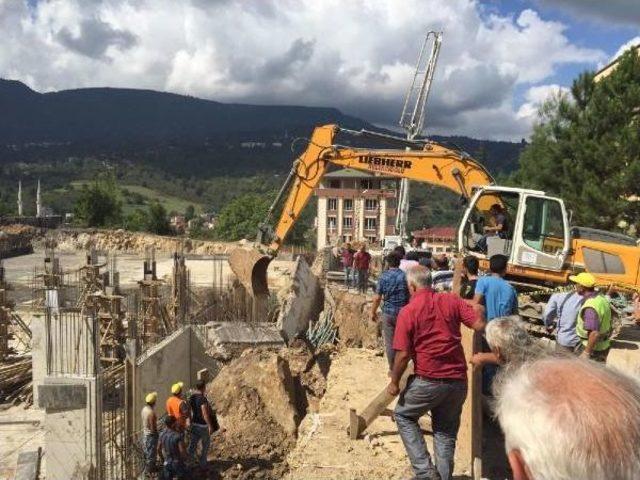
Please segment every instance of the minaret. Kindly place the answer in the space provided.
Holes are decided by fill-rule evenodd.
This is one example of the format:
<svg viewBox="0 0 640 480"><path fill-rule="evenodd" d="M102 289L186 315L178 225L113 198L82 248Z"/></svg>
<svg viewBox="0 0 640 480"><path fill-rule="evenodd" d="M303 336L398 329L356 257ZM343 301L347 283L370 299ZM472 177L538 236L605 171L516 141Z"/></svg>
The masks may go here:
<svg viewBox="0 0 640 480"><path fill-rule="evenodd" d="M36 217L41 217L42 215L41 193L40 179L38 179L37 187L36 200Z"/></svg>
<svg viewBox="0 0 640 480"><path fill-rule="evenodd" d="M23 216L23 211L22 194L21 181L19 181L18 188L17 204L18 208L18 215L19 217Z"/></svg>

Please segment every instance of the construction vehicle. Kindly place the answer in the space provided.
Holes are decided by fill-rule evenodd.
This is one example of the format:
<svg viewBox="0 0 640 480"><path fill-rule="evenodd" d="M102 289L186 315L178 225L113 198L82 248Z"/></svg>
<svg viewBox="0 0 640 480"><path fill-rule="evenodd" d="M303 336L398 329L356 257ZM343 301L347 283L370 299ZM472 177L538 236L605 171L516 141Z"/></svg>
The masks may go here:
<svg viewBox="0 0 640 480"><path fill-rule="evenodd" d="M260 228L258 238L262 251L239 254L243 264L240 269L230 260L231 266L245 284L255 291L266 292L266 272L270 259L276 254L330 166L349 168L427 183L448 189L460 195L467 206L457 232L457 251L463 255L469 254L479 256L482 269L487 269L489 256L499 253L509 256L507 278L517 286L530 289L554 287L567 284L569 275L583 270L595 275L600 284L613 284L637 291L639 284L640 249L633 238L613 233L570 226L570 215L562 199L548 195L542 191L496 185L490 173L479 163L463 151L426 140L412 140L374 132L346 130L334 124L315 127L306 149L294 163L288 178L270 209L266 221ZM505 238L487 237L487 251L478 251L476 244L482 236L490 208L494 203L502 206L511 226ZM397 149L371 149L342 146L334 142L338 133L389 142L403 148ZM273 229L270 225L272 218L284 199L279 218Z"/></svg>

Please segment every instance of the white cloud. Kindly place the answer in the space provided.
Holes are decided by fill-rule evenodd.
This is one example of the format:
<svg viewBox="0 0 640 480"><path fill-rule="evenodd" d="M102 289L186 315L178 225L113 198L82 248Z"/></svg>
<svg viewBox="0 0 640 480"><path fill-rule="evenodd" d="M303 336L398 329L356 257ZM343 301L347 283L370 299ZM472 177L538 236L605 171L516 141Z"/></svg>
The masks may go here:
<svg viewBox="0 0 640 480"><path fill-rule="evenodd" d="M543 20L534 10L525 10L515 17L487 14L475 0L363 0L346 2L338 0L137 0L44 0L32 8L18 1L0 0L0 28L4 35L0 48L0 76L22 80L37 90L44 90L99 86L150 88L226 101L334 106L373 122L391 124L396 121L411 77L422 36L429 29L444 30L445 36L428 109L428 132L517 139L530 133L531 117L512 101L515 89L543 83L562 65L574 63L593 67L607 58L602 51L573 45L565 35L565 26L558 22Z"/></svg>
<svg viewBox="0 0 640 480"><path fill-rule="evenodd" d="M538 117L538 109L547 99L564 95L569 94L569 88L555 84L549 84L547 85L540 85L529 88L525 94L525 101L519 108L517 112L517 118L530 124L534 123Z"/></svg>

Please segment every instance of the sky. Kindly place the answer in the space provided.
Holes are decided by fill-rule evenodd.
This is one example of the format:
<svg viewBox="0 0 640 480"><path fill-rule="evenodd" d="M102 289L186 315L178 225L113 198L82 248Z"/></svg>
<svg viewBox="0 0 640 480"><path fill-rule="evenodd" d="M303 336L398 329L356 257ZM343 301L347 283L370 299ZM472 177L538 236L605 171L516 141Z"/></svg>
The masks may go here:
<svg viewBox="0 0 640 480"><path fill-rule="evenodd" d="M567 89L580 71L601 69L626 47L640 42L640 0L319 0L0 0L0 78L17 79L40 92L99 86L153 89L226 102L330 106L382 126L396 126L426 31L443 31L443 41L427 107L425 134L464 135L486 139L520 140L529 136L537 116L537 106L548 96Z"/></svg>

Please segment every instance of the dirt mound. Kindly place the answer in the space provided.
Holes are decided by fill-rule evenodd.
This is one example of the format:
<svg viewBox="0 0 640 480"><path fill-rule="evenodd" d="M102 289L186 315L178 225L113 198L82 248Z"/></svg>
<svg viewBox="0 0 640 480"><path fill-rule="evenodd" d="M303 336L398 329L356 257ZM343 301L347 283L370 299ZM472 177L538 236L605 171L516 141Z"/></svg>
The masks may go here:
<svg viewBox="0 0 640 480"><path fill-rule="evenodd" d="M159 252L173 252L184 247L185 253L201 255L206 255L226 253L235 248L237 244L161 236L140 232L133 232L122 230L68 230L49 231L47 236L56 241L58 250L66 251L85 250L93 245L100 250L130 253L144 253L146 248L153 247Z"/></svg>
<svg viewBox="0 0 640 480"><path fill-rule="evenodd" d="M378 332L378 325L370 321L371 313L371 299L365 295L356 293L352 290L348 291L340 286L330 286L325 291L325 296L328 292L331 297L330 302L334 304L332 307L333 313L333 321L338 329L338 335L343 346L351 347L378 348L380 344Z"/></svg>
<svg viewBox="0 0 640 480"><path fill-rule="evenodd" d="M208 396L212 399L224 430L213 442L212 455L221 477L235 479L271 479L282 478L288 469L286 457L296 444L297 429L310 404L316 405L326 388L326 374L330 361L330 348L314 353L304 341L295 341L291 347L277 352L259 349L247 350L241 356L224 367L208 388Z"/></svg>

